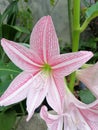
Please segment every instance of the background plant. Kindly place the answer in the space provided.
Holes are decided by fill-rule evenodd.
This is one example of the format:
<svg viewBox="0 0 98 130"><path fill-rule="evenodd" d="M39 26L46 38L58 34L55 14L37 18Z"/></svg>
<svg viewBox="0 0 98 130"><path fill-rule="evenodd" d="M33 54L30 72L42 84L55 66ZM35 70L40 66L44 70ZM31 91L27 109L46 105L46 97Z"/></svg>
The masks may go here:
<svg viewBox="0 0 98 130"><path fill-rule="evenodd" d="M69 11L70 27L70 32L72 44L72 47L70 44L66 44L66 47L62 47L61 49L61 53L73 51L84 50L88 50L93 51L95 55L90 62L91 63L95 63L98 59L98 35L96 27L97 27L98 5L97 1L94 2L96 3L88 3L87 0L82 0L83 4L84 2L85 7L81 8L80 7L80 0L76 1L77 0L73 0L73 5L71 0L68 0ZM4 14L0 14L0 38L4 37L4 38L18 42L25 43L29 43L29 39L30 35L33 25L32 20L33 22L33 17L30 9L27 5L25 9L24 6L21 6L21 10L19 10L18 6L19 0L15 0L15 1L10 0L8 6L3 13ZM9 84L21 71L21 70L14 65L8 58L5 54L0 45L0 95L2 95L4 91L5 91ZM15 128L18 126L12 127L14 126L16 119L17 116L22 116L26 114L25 106L24 105L25 101L15 105L7 107L0 107L0 123L3 125L0 125L0 129L3 130L9 130L13 127L13 129L17 129ZM79 94L80 97L83 102L88 103L92 102L95 99L93 95L91 95L90 91L86 89L87 90L81 90ZM70 80L69 87L72 92L74 91L74 87L76 78L75 73L70 76ZM86 41L83 37L84 30L90 30L89 34L86 33L85 35L90 35ZM54 0L50 0L50 3L53 9L54 9L58 1ZM88 96L87 100L84 98L87 94ZM29 45L25 44L23 44L27 46ZM9 116L11 118L6 118ZM26 4L27 0L25 0ZM72 13L73 10L73 15ZM8 122L7 124L5 123Z"/></svg>
<svg viewBox="0 0 98 130"><path fill-rule="evenodd" d="M28 11L26 15L22 15L26 13L25 12L21 12L18 7L18 0L14 1L9 1L9 4L5 10L1 15L0 13L0 38L4 37L5 38L11 40L18 41L23 43L24 42L28 42L29 40L31 29L31 24L34 25L31 22L32 18L32 14L31 14L30 10ZM0 46L0 95L4 94L3 93L7 88L11 81L15 78L17 74L19 74L21 70L14 65L8 58ZM20 105L16 105L8 107L0 107L0 129L3 130L11 130L11 128L16 129L17 126L13 127L15 123L16 119L17 116L22 115L20 116L24 115L25 111L23 105L24 107L23 103L18 104ZM30 24L27 23L30 22ZM28 18L29 16L29 20Z"/></svg>

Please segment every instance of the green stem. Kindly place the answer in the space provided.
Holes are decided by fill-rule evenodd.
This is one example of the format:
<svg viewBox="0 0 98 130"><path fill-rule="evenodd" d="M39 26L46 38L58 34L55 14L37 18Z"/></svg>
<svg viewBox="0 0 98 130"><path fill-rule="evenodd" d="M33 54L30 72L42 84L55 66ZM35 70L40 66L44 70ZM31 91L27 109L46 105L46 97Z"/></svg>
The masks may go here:
<svg viewBox="0 0 98 130"><path fill-rule="evenodd" d="M80 0L73 0L73 20L72 18L73 22L72 20L73 25L72 30L73 28L72 33L72 52L74 52L78 51L79 44L80 32ZM75 77L75 72L70 75L70 80L69 89L73 92L74 91Z"/></svg>
<svg viewBox="0 0 98 130"><path fill-rule="evenodd" d="M98 11L94 13L92 17L87 18L82 25L80 29L80 32L83 32L91 21L93 19L97 17L98 15Z"/></svg>
<svg viewBox="0 0 98 130"><path fill-rule="evenodd" d="M72 51L74 52L78 51L79 42L80 34L80 0L73 0L73 30L72 34L73 32L72 39Z"/></svg>
<svg viewBox="0 0 98 130"><path fill-rule="evenodd" d="M0 40L2 37L2 24L0 24Z"/></svg>
<svg viewBox="0 0 98 130"><path fill-rule="evenodd" d="M25 111L23 107L22 102L18 103L20 104L20 109L21 107L22 114L17 121L15 125L15 126L14 130L17 130L19 124L23 117L24 115L25 117Z"/></svg>
<svg viewBox="0 0 98 130"><path fill-rule="evenodd" d="M23 116L25 115L25 111L23 107L22 102L19 103L20 105Z"/></svg>

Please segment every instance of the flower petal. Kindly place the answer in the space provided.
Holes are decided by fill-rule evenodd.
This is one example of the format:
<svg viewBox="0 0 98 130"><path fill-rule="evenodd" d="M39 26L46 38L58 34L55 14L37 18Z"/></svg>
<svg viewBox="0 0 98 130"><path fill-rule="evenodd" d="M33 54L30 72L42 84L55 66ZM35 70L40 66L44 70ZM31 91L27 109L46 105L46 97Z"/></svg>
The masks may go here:
<svg viewBox="0 0 98 130"><path fill-rule="evenodd" d="M43 60L47 63L49 58L50 58L55 55L59 54L59 48L58 39L56 35L56 34L52 20L50 16L45 16L43 17L38 21L33 30L31 36L30 40L31 48L35 52L42 58L40 59L45 59Z"/></svg>
<svg viewBox="0 0 98 130"><path fill-rule="evenodd" d="M64 79L60 77L52 76L50 78L49 86L48 95L46 97L47 101L52 108L58 113L62 113L63 110L62 109L64 101L65 92L64 83Z"/></svg>
<svg viewBox="0 0 98 130"><path fill-rule="evenodd" d="M82 115L78 109L79 108L75 108L77 107L73 104L70 104L69 107L67 115L65 112L64 121L64 130L80 130L78 129L85 130L91 130L91 129Z"/></svg>
<svg viewBox="0 0 98 130"><path fill-rule="evenodd" d="M98 104L96 107L96 111L94 107L96 106L94 106L90 109L80 109L80 111L83 116L88 124L92 130L97 130L98 128ZM94 110L95 110L95 111L94 112Z"/></svg>
<svg viewBox="0 0 98 130"><path fill-rule="evenodd" d="M48 84L47 86L48 82L47 83L48 78L44 75L43 71L42 73L40 73L36 75L35 76L32 84L27 97L27 108L28 114L27 121L29 121L32 116L33 115L36 108L41 104L45 97L48 91Z"/></svg>
<svg viewBox="0 0 98 130"><path fill-rule="evenodd" d="M62 130L63 126L63 117L61 117L58 115L53 115L47 112L47 109L44 105L41 109L41 110L40 114L42 119L45 120L46 123L48 127L48 130Z"/></svg>
<svg viewBox="0 0 98 130"><path fill-rule="evenodd" d="M65 86L66 92L65 97L66 103L65 101L66 105L65 106L71 103L75 104L75 106L81 109L88 109L96 105L97 103L98 105L98 100L96 100L93 102L89 104L86 104L77 99L70 91L67 86L65 82Z"/></svg>
<svg viewBox="0 0 98 130"><path fill-rule="evenodd" d="M82 69L78 71L77 71L76 75L77 73L77 78L85 84L87 88L88 87L91 91L92 93L93 91L93 93L96 97L97 99L98 97L98 61L96 64L92 66L85 69Z"/></svg>
<svg viewBox="0 0 98 130"><path fill-rule="evenodd" d="M16 77L4 93L0 98L0 106L4 106L11 105L11 104L19 102L26 98L28 91L30 87L28 86L30 86L32 82L33 76L31 73L23 72L21 74Z"/></svg>
<svg viewBox="0 0 98 130"><path fill-rule="evenodd" d="M1 41L1 44L6 53L13 62L19 67L23 70L31 70L29 71L33 70L32 71L36 69L38 69L38 67L40 67L42 63L41 59L33 52L31 52L31 50L17 43L7 40L3 38Z"/></svg>
<svg viewBox="0 0 98 130"><path fill-rule="evenodd" d="M53 70L54 68L54 71L60 75L64 76L68 75L79 68L80 67L86 62L93 56L92 52L86 51L79 51L81 52L77 52L65 54L59 55L51 59L49 62L52 67Z"/></svg>
<svg viewBox="0 0 98 130"><path fill-rule="evenodd" d="M70 109L70 113L71 111L70 115L74 117L73 118L74 121L73 121L75 124L75 120L78 124L77 125L78 125L77 127L83 128L83 130L92 130L90 129L95 130L98 128L98 100L94 101L93 103L87 104L84 103L75 98L75 96L70 92L68 88L67 89L66 88L67 92L65 96L65 101L66 99L65 103L65 107L71 108ZM66 124L68 123L67 122L65 122ZM79 126L80 123L80 125L81 125L83 126ZM67 104L66 102L67 100ZM76 123L75 125L76 127ZM68 127L69 126L70 126L69 124ZM66 130L66 126L65 129ZM72 123L69 123L70 124Z"/></svg>

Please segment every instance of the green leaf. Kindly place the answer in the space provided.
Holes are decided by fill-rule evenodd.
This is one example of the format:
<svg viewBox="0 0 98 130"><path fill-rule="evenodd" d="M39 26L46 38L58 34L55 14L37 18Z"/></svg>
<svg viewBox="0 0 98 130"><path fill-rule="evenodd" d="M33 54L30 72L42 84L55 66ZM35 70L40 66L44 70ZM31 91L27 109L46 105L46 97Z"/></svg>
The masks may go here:
<svg viewBox="0 0 98 130"><path fill-rule="evenodd" d="M94 4L86 10L85 15L86 13L86 19L80 29L80 32L83 32L91 21L93 19L98 16L98 2L97 2Z"/></svg>
<svg viewBox="0 0 98 130"><path fill-rule="evenodd" d="M87 0L84 0L80 1L84 3L83 4L87 7L91 6L90 5L89 1Z"/></svg>
<svg viewBox="0 0 98 130"><path fill-rule="evenodd" d="M87 103L85 104L93 103L91 102L95 101L96 97L95 99L95 96L87 89L83 90L80 90L79 95L80 98L82 102Z"/></svg>
<svg viewBox="0 0 98 130"><path fill-rule="evenodd" d="M1 19L0 20L2 24L3 22L7 16L12 15L13 11L14 8L14 11L17 5L17 1L12 1L12 3L10 3L2 15Z"/></svg>
<svg viewBox="0 0 98 130"><path fill-rule="evenodd" d="M97 12L98 14L98 2L94 4L86 10L86 18L88 18L93 17L96 13L98 16Z"/></svg>
<svg viewBox="0 0 98 130"><path fill-rule="evenodd" d="M2 27L1 20L2 16L0 12L0 40L2 37Z"/></svg>
<svg viewBox="0 0 98 130"><path fill-rule="evenodd" d="M8 111L4 113L2 113L4 112L0 113L0 130L11 130L13 127L15 123L16 119L16 112L14 111Z"/></svg>
<svg viewBox="0 0 98 130"><path fill-rule="evenodd" d="M21 32L25 33L30 34L30 32L27 28L18 26L10 26L13 28L20 32Z"/></svg>
<svg viewBox="0 0 98 130"><path fill-rule="evenodd" d="M4 112L11 108L13 106L11 105L7 106L0 106L0 113L3 112Z"/></svg>
<svg viewBox="0 0 98 130"><path fill-rule="evenodd" d="M50 0L50 3L53 7L55 4L55 0Z"/></svg>
<svg viewBox="0 0 98 130"><path fill-rule="evenodd" d="M26 2L28 2L28 0L23 0Z"/></svg>
<svg viewBox="0 0 98 130"><path fill-rule="evenodd" d="M1 76L1 75L7 73L8 75L10 74L14 75L12 74L18 74L22 71L20 69L11 62L9 62L6 66L5 64L1 62L0 65L0 78ZM1 74L1 73L2 73L3 74Z"/></svg>
<svg viewBox="0 0 98 130"><path fill-rule="evenodd" d="M17 30L12 27L12 26L7 24L3 24L2 27L2 37L7 38L5 39L13 40L17 32Z"/></svg>
<svg viewBox="0 0 98 130"><path fill-rule="evenodd" d="M9 62L6 66L4 63L0 62L0 95L6 90L10 83L21 71L18 67L17 67L11 62Z"/></svg>
<svg viewBox="0 0 98 130"><path fill-rule="evenodd" d="M2 33L2 37L3 37L10 40L14 40L15 38L20 38L18 37L20 36L24 33L26 34L30 34L30 32L27 28L18 26L14 26L6 24L3 24L2 27L2 31L1 29ZM19 36L17 37L17 34L19 34Z"/></svg>
<svg viewBox="0 0 98 130"><path fill-rule="evenodd" d="M2 37L2 25L0 23L0 40Z"/></svg>

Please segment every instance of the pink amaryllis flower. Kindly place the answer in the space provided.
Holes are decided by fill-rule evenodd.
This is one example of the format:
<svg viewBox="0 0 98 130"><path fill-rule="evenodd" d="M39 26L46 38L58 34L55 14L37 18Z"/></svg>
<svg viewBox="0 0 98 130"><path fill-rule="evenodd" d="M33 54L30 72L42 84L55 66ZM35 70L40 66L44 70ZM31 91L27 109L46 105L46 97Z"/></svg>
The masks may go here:
<svg viewBox="0 0 98 130"><path fill-rule="evenodd" d="M98 98L98 61L97 63L87 68L78 70L76 74L78 79L85 84L87 88L91 90L91 92L96 96L94 97Z"/></svg>
<svg viewBox="0 0 98 130"><path fill-rule="evenodd" d="M63 103L62 112L60 113L52 114L47 111L47 107L45 106L42 107L41 110L40 114L43 120L45 120L46 124L47 124L48 130L97 130L98 128L98 100L97 100L94 102L90 104L88 104L88 105L81 102L68 90L67 86L66 85L66 89L67 91L65 97L65 99Z"/></svg>
<svg viewBox="0 0 98 130"><path fill-rule="evenodd" d="M55 111L60 112L61 112L62 108L62 102L65 94L64 87L64 83L63 79L64 77L77 69L93 56L92 52L84 51L77 52L73 53L63 54L61 55L60 53L58 41L56 34L51 17L49 16L43 16L38 22L35 26L31 34L30 41L30 48L25 47L20 44L7 40L3 38L1 41L1 44L4 49L4 50L8 56L12 61L14 63L20 68L24 71L16 77L2 96L1 95L0 101L0 105L2 105L6 106L11 104L16 103L26 98L27 98L27 106L28 116L27 120L29 120L33 114L35 109L41 104L45 97L46 95L46 98L49 104Z"/></svg>

